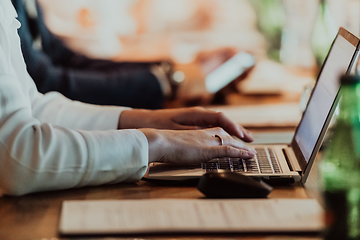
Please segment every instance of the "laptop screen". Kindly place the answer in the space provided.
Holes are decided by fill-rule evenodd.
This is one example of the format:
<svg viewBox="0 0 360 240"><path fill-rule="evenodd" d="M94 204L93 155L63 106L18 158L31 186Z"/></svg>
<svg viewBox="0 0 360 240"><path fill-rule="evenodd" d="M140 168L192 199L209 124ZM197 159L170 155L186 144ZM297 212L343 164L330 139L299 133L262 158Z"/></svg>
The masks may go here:
<svg viewBox="0 0 360 240"><path fill-rule="evenodd" d="M330 51L319 75L317 82L302 118L295 135L294 140L302 154L306 163L307 164L315 148L328 117L339 89L339 78L350 70L350 66L358 45L351 42L342 35L338 34L334 41Z"/></svg>

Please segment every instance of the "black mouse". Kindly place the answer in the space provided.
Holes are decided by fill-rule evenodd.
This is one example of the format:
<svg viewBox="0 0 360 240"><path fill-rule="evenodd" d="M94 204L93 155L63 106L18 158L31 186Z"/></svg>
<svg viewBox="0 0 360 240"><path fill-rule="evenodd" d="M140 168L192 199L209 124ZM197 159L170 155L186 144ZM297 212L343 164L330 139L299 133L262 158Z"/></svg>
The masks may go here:
<svg viewBox="0 0 360 240"><path fill-rule="evenodd" d="M216 171L205 173L200 179L197 187L206 197L215 198L265 198L271 192L273 188L262 180L258 178L242 175L241 173L229 172L231 171L215 172Z"/></svg>

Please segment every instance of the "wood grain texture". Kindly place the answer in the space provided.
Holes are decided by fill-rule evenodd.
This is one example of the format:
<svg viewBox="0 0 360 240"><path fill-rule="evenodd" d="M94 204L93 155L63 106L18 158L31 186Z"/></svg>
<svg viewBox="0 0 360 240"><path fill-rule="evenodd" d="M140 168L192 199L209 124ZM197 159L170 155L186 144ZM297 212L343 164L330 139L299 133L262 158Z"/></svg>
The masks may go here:
<svg viewBox="0 0 360 240"><path fill-rule="evenodd" d="M143 181L137 183L133 183L110 185L49 192L31 194L19 197L9 197L7 196L0 198L0 240L14 239L18 240L33 239L49 240L60 239L57 232L61 205L64 200L113 199L145 199L168 198L186 198L195 199L205 197L194 187L183 187L161 186L154 185ZM321 239L314 235L306 235L300 236L296 235L277 235L269 236L262 234L243 234L245 235L185 236L135 236L138 237L148 237L151 239L173 239L177 237L184 239L222 239L226 238L235 239L297 239ZM306 198L309 196L302 186L297 184L290 186L276 187L273 192L269 195L269 198Z"/></svg>

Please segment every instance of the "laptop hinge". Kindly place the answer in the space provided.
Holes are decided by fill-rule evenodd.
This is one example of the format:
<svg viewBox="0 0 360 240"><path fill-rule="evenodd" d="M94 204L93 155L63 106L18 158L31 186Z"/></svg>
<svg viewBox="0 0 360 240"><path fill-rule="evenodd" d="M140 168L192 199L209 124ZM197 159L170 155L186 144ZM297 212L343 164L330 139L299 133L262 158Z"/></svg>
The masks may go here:
<svg viewBox="0 0 360 240"><path fill-rule="evenodd" d="M301 172L302 171L299 164L298 163L296 159L296 157L292 149L290 148L286 148L282 149L290 170L293 171Z"/></svg>

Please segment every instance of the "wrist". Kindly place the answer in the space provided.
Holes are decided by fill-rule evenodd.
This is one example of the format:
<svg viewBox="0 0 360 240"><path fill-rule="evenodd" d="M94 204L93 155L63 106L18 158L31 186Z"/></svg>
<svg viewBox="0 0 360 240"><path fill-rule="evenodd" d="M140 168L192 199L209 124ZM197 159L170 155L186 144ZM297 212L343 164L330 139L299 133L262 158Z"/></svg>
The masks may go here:
<svg viewBox="0 0 360 240"><path fill-rule="evenodd" d="M132 109L128 110L125 110L120 114L118 124L118 129L132 129L137 128L146 127L144 120L146 120L146 116L150 111L151 110L139 109Z"/></svg>
<svg viewBox="0 0 360 240"><path fill-rule="evenodd" d="M149 155L148 162L150 163L158 161L161 159L161 155L162 155L160 150L163 144L163 138L161 135L161 131L153 129L143 128L145 129L139 129L145 136L147 138L149 151Z"/></svg>
<svg viewBox="0 0 360 240"><path fill-rule="evenodd" d="M167 100L173 100L175 99L177 90L180 84L183 82L184 78L184 73L180 71L178 71L174 72L174 68L172 63L168 61L163 61L161 62L156 64L151 67L150 70L158 80L164 95Z"/></svg>

